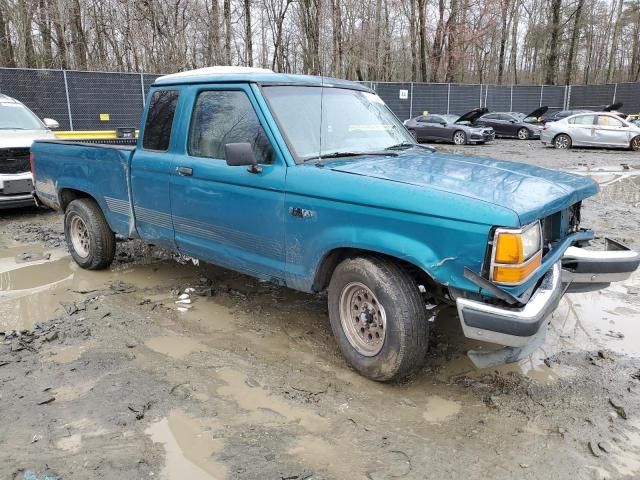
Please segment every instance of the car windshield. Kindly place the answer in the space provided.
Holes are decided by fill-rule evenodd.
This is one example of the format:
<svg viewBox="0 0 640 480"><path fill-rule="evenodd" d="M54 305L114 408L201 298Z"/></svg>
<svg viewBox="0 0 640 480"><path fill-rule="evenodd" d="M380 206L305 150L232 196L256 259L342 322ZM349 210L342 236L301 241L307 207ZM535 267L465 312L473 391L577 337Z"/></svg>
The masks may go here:
<svg viewBox="0 0 640 480"><path fill-rule="evenodd" d="M449 124L455 123L460 117L460 116L448 114L444 115L442 115L442 118Z"/></svg>
<svg viewBox="0 0 640 480"><path fill-rule="evenodd" d="M23 105L18 103L0 103L0 129L40 130L44 129L43 125L35 115Z"/></svg>
<svg viewBox="0 0 640 480"><path fill-rule="evenodd" d="M527 118L525 114L520 112L513 112L509 114L518 120L522 120L526 118Z"/></svg>
<svg viewBox="0 0 640 480"><path fill-rule="evenodd" d="M370 152L379 152L392 147L415 144L414 139L379 97L373 93L349 89L330 87L286 86L264 86L263 91L272 112L295 158L298 163L327 156L340 157L343 152L345 157Z"/></svg>

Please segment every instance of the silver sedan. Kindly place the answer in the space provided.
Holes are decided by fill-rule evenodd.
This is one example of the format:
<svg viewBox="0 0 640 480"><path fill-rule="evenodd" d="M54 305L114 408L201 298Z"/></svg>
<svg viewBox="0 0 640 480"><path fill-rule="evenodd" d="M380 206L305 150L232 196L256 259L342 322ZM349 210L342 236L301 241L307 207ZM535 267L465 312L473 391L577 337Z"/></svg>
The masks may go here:
<svg viewBox="0 0 640 480"><path fill-rule="evenodd" d="M640 151L640 127L624 120L615 114L603 112L591 112L574 115L557 121L547 123L542 130L540 139L544 145L551 145L559 149L568 149L574 146L609 147L614 148L629 148L635 151Z"/></svg>

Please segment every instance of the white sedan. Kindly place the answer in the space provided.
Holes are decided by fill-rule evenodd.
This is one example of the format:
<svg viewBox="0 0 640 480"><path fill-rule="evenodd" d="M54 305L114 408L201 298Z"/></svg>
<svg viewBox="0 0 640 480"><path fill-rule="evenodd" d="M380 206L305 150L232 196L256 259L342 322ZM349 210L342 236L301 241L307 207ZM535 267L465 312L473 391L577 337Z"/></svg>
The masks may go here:
<svg viewBox="0 0 640 480"><path fill-rule="evenodd" d="M624 120L615 114L603 112L591 112L574 115L554 122L547 123L542 130L540 139L544 145L551 145L559 149L568 149L574 146L623 148L629 148L635 151L640 151L640 127Z"/></svg>

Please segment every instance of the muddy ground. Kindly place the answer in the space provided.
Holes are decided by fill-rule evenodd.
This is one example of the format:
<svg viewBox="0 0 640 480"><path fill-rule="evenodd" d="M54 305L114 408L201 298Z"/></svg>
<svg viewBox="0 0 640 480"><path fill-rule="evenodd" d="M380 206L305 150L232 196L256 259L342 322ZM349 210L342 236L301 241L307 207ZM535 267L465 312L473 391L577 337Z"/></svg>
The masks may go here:
<svg viewBox="0 0 640 480"><path fill-rule="evenodd" d="M444 311L432 325L428 366L403 383L379 384L363 379L346 366L330 333L325 298L284 289L202 263L198 266L160 250L132 242L118 242L117 260L108 272L86 272L74 266L66 252L59 215L49 211L25 210L0 213L0 434L0 479L350 479L443 479L456 478L571 479L640 478L640 275L599 293L571 294L561 302L543 347L518 364L483 370L475 369L464 353L471 348L491 348L463 338L453 311ZM461 151L573 170L596 176L604 187L599 197L586 203L583 222L639 249L640 154L579 149L560 153L533 142L502 141ZM191 303L175 303L186 293ZM450 151L460 148L437 146Z"/></svg>

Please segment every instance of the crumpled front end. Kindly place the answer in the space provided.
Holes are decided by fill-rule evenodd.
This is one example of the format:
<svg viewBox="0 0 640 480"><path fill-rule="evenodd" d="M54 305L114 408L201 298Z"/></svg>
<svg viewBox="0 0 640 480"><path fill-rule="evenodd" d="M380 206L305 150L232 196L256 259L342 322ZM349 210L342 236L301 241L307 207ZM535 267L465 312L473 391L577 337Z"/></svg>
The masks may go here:
<svg viewBox="0 0 640 480"><path fill-rule="evenodd" d="M567 208L517 232L528 231L537 227L541 241L540 249L530 254L529 258L521 252L519 257L510 265L509 251L500 251L502 240L498 235L505 230L509 235L510 229L496 229L489 245L486 260L482 272L478 273L467 270L464 274L479 287L479 293L475 295L468 292L453 292L463 332L467 337L505 346L503 350L486 354L471 352L470 356L476 365L484 367L516 360L528 354L543 341L545 329L562 296L568 291L588 291L605 288L613 282L625 281L640 266L640 254L615 241L606 239L603 249L596 249L589 245L594 236L592 231L580 229L580 203ZM498 268L508 269L530 264L536 258L540 265L531 273L524 271L527 276L523 281L508 284L509 276L501 277ZM513 251L518 252L517 244Z"/></svg>

